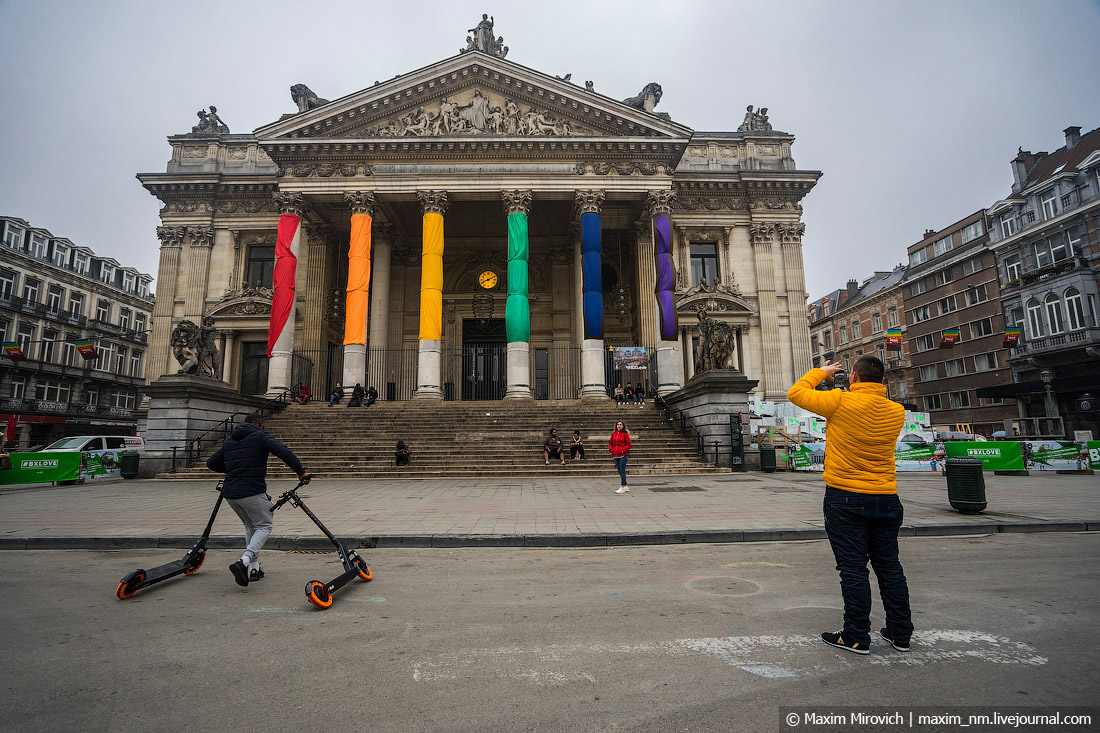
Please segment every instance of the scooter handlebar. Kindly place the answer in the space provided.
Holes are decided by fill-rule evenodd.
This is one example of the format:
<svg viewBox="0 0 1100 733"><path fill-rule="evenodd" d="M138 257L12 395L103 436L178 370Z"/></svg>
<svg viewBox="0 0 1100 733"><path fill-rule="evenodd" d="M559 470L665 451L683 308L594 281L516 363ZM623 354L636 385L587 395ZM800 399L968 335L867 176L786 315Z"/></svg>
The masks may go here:
<svg viewBox="0 0 1100 733"><path fill-rule="evenodd" d="M297 489L301 488L306 482L300 480L294 488L283 493L273 506L271 511L274 511L278 509L287 502L295 498Z"/></svg>

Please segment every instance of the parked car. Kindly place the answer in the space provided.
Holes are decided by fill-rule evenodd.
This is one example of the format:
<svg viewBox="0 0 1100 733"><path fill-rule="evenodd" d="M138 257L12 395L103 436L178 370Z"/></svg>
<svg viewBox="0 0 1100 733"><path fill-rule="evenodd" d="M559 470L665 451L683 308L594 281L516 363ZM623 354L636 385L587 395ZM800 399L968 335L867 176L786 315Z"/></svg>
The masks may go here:
<svg viewBox="0 0 1100 733"><path fill-rule="evenodd" d="M132 436L72 436L57 441L43 448L42 452L63 451L77 451L132 450L141 453L145 453L145 443L143 438Z"/></svg>

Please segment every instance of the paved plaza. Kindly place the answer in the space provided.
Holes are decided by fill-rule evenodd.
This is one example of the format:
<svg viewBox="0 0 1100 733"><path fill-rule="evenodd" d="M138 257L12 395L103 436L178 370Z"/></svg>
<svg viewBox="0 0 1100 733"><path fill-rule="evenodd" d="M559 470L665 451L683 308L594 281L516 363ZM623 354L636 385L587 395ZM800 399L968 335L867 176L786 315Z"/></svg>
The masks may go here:
<svg viewBox="0 0 1100 733"><path fill-rule="evenodd" d="M402 480L317 480L300 490L301 498L332 532L355 546L572 546L815 539L824 537L822 510L823 483L820 474L728 474L638 477L627 495L615 495L616 479L549 478ZM216 498L217 475L203 481L116 480L86 485L4 487L0 492L0 548L188 547L203 529ZM977 515L962 515L949 506L945 479L939 474L899 474L900 493L905 506L903 536L1046 531L1094 531L1100 529L1100 481L1095 476L1033 473L1029 477L986 474L987 511ZM332 547L302 511L287 504L277 512L269 549L320 549ZM210 547L233 547L240 543L242 528L233 512L224 506L213 527ZM275 480L268 485L273 498L295 484Z"/></svg>

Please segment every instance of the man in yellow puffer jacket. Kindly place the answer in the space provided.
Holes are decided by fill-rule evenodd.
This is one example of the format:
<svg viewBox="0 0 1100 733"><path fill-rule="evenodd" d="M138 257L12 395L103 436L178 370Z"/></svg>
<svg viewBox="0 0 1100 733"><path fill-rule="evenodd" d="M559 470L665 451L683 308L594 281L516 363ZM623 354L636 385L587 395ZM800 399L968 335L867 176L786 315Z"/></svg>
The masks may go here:
<svg viewBox="0 0 1100 733"><path fill-rule="evenodd" d="M898 555L898 535L904 512L897 494L894 455L896 442L904 423L904 408L886 397L883 362L872 356L862 356L853 364L849 390L816 391L816 387L825 379L832 379L842 366L838 363L826 363L824 367L812 369L791 387L786 397L794 404L827 418L824 478L826 489L824 500L825 527L840 575L845 610L843 630L820 634L824 643L859 654L869 654L871 594L867 564L868 558L877 577L887 624L879 634L898 651L908 652L913 629L907 583Z"/></svg>

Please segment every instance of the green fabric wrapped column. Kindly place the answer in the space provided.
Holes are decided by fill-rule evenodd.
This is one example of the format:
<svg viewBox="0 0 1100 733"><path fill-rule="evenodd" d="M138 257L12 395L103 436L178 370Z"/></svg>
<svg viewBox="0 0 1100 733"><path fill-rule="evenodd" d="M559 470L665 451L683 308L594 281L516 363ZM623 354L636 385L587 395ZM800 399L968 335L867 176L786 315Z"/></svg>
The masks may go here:
<svg viewBox="0 0 1100 733"><path fill-rule="evenodd" d="M507 347L507 388L504 399L532 399L530 383L530 343L529 264L528 213L533 192L516 190L501 193L507 214L508 234L508 251L507 298L505 312Z"/></svg>

